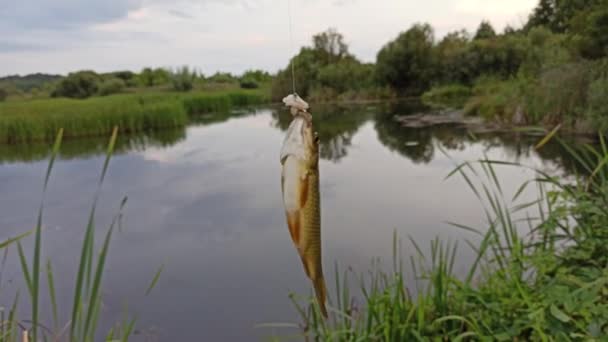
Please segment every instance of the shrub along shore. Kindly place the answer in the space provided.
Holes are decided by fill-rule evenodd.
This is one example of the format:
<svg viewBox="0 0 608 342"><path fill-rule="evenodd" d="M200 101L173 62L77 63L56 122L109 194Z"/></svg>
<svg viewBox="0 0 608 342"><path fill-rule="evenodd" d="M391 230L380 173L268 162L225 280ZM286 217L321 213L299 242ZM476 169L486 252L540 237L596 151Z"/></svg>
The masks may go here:
<svg viewBox="0 0 608 342"><path fill-rule="evenodd" d="M403 259L396 236L393 245L393 271L385 272L378 267L359 275L352 272L335 270L335 292L330 295L330 320L323 320L314 301L303 303L298 299L293 299L302 320L298 325L309 339L319 341L605 341L608 333L608 244L606 199L608 194L608 169L605 162L608 152L604 139L600 137L601 148L586 146L578 148L563 144L586 171L586 175L567 181L536 169L537 178L527 182L517 189L505 189L494 169L505 167L525 167L518 164L487 160L462 164L450 174L462 176L483 205L487 220L482 229L453 224L476 236L474 242L466 241L476 254L465 274L454 271L458 244L437 240L431 241L430 256L411 237L410 260ZM521 203L520 196L527 188L539 190L537 201ZM412 272L406 272L404 268L410 261Z"/></svg>
<svg viewBox="0 0 608 342"><path fill-rule="evenodd" d="M163 93L141 94L124 94L105 97L94 97L82 100L64 98L9 102L0 104L0 143L8 144L39 141L52 141L59 129L64 128L64 137L100 136L110 134L114 126L118 126L120 132L138 132L185 126L190 120L198 115L216 112L226 112L237 106L257 105L268 102L269 98L261 90L237 90L228 92L200 93Z"/></svg>

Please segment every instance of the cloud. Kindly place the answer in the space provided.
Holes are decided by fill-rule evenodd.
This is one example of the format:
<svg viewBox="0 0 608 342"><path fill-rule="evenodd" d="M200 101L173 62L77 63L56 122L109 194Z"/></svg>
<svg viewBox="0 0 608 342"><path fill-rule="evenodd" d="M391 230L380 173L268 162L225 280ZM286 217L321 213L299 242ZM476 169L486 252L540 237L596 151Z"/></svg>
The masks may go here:
<svg viewBox="0 0 608 342"><path fill-rule="evenodd" d="M192 19L196 18L192 15L178 10L169 10L168 12L174 16L183 19Z"/></svg>
<svg viewBox="0 0 608 342"><path fill-rule="evenodd" d="M472 32L484 18L490 21L498 31L506 24L517 24L518 16L526 15L538 0L427 0L420 2L397 0L291 0L293 42L289 39L288 3L284 0L0 0L0 74L43 72L63 73L84 68L105 71L120 69L140 70L147 66L176 66L186 64L200 69L207 74L220 70L238 73L251 68L260 68L273 72L284 67L289 59L301 46L310 45L311 36L330 27L335 27L344 35L352 53L365 62L374 62L377 52L382 46L417 22L428 22L434 27L438 40L449 31L465 28Z"/></svg>
<svg viewBox="0 0 608 342"><path fill-rule="evenodd" d="M37 44L33 44L23 43L11 41L6 41L0 40L0 53L19 52L32 52L48 50L51 47Z"/></svg>
<svg viewBox="0 0 608 342"><path fill-rule="evenodd" d="M351 5L355 3L358 0L334 0L332 3L333 5L338 7Z"/></svg>
<svg viewBox="0 0 608 342"><path fill-rule="evenodd" d="M79 0L5 0L0 3L0 28L4 30L8 29L12 31L35 30L66 30L84 28L94 25L117 21L128 17L129 13L146 7L163 6L180 6L186 4L196 4L201 6L212 5L239 6L249 9L257 7L261 0L204 0L200 1L190 0L180 0L174 1L166 0ZM170 9L169 13L183 19L189 19L193 17L186 12L178 9Z"/></svg>
<svg viewBox="0 0 608 342"><path fill-rule="evenodd" d="M116 20L127 16L128 12L142 6L144 0L96 0L92 1L72 0L14 0L5 2L0 8L0 22L3 27L23 30L34 29L63 30Z"/></svg>

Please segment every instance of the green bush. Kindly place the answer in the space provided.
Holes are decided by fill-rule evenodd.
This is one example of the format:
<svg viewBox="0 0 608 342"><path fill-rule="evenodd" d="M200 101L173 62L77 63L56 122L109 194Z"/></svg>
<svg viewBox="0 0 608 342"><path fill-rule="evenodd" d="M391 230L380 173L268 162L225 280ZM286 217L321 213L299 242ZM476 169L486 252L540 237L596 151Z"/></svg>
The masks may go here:
<svg viewBox="0 0 608 342"><path fill-rule="evenodd" d="M255 79L251 78L244 78L240 80L240 87L244 89L254 89L259 88L259 84L258 83Z"/></svg>
<svg viewBox="0 0 608 342"><path fill-rule="evenodd" d="M152 68L144 68L141 72L137 77L139 84L146 87L151 87L165 84L169 83L170 79L170 72L162 68L150 69Z"/></svg>
<svg viewBox="0 0 608 342"><path fill-rule="evenodd" d="M99 95L104 96L105 96L122 92L122 91L125 87L126 86L125 81L119 78L110 78L112 79L107 79L102 82L99 86Z"/></svg>
<svg viewBox="0 0 608 342"><path fill-rule="evenodd" d="M466 86L457 84L453 84L433 88L422 95L422 101L426 104L432 106L462 108L472 94L471 89Z"/></svg>
<svg viewBox="0 0 608 342"><path fill-rule="evenodd" d="M51 95L53 97L65 97L83 99L94 95L98 92L101 79L99 75L92 71L78 71L80 72L71 73L65 78L60 81Z"/></svg>
<svg viewBox="0 0 608 342"><path fill-rule="evenodd" d="M238 82L237 78L235 77L230 73L217 72L206 80L209 82L216 83L234 83Z"/></svg>
<svg viewBox="0 0 608 342"><path fill-rule="evenodd" d="M602 131L608 130L608 77L603 77L596 80L590 84L588 92L588 107L587 114L591 119L594 126Z"/></svg>
<svg viewBox="0 0 608 342"><path fill-rule="evenodd" d="M190 71L190 70L187 66L183 66L172 73L171 78L172 84L174 90L184 92L189 91L193 88L196 77L195 73Z"/></svg>
<svg viewBox="0 0 608 342"><path fill-rule="evenodd" d="M554 33L543 27L534 27L527 34L527 46L525 54L525 58L520 66L519 73L527 77L537 78L545 71L573 61L575 60L574 54L572 50L569 46L569 42L566 36Z"/></svg>
<svg viewBox="0 0 608 342"><path fill-rule="evenodd" d="M495 77L482 77L476 81L472 91L473 95L466 103L464 109L465 115L477 115L487 119L497 120L507 122L511 122L513 116L521 105L521 100L520 81L516 79L505 81Z"/></svg>
<svg viewBox="0 0 608 342"><path fill-rule="evenodd" d="M569 63L544 71L537 80L528 80L526 85L525 98L527 110L528 114L532 117L534 122L543 122L549 124L553 124L567 120L572 122L574 118L581 117L585 110L589 86L592 80L592 65L587 62L582 62L578 63Z"/></svg>
<svg viewBox="0 0 608 342"><path fill-rule="evenodd" d="M365 64L353 59L348 58L336 63L326 65L319 70L318 78L319 84L322 87L332 88L338 93L343 93L349 90L358 90L371 87L373 85L374 67L372 64Z"/></svg>
<svg viewBox="0 0 608 342"><path fill-rule="evenodd" d="M377 56L376 74L379 82L390 86L403 92L414 94L419 94L428 89L436 71L434 57L434 33L432 27L428 24L416 24L407 31L401 34L393 41L385 45L379 52Z"/></svg>
<svg viewBox="0 0 608 342"><path fill-rule="evenodd" d="M4 87L0 87L0 102L5 100L8 96L8 92Z"/></svg>
<svg viewBox="0 0 608 342"><path fill-rule="evenodd" d="M244 79L249 79L257 82L260 83L268 82L272 80L272 76L267 72L262 70L248 70L240 77L242 81Z"/></svg>

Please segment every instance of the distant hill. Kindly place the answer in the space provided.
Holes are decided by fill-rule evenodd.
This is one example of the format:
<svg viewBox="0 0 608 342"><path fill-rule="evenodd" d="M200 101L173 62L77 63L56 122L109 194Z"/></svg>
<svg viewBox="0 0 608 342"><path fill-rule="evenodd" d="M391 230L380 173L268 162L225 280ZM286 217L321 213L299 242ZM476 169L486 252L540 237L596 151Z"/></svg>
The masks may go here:
<svg viewBox="0 0 608 342"><path fill-rule="evenodd" d="M37 87L38 88L42 87L44 84L60 80L64 76L58 75L47 74L39 73L22 76L18 75L13 75L4 77L0 77L0 85L11 85L23 91L29 91L33 88Z"/></svg>

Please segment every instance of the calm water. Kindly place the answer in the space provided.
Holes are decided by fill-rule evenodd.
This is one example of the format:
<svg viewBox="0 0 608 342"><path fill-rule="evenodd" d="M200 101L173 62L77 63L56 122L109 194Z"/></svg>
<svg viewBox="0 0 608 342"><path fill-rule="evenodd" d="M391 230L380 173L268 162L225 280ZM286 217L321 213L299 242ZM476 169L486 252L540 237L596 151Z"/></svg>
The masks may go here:
<svg viewBox="0 0 608 342"><path fill-rule="evenodd" d="M146 137L121 137L104 184L97 215L99 241L124 196L129 196L120 231L114 236L105 281L103 316L106 324L120 319L125 307L138 315L139 340L222 340L249 341L295 331L255 328L255 324L273 322L299 322L288 297L289 292L308 294L310 289L284 221L280 192L279 148L290 118L279 109L254 110L232 118L207 117L184 130ZM436 236L459 241L472 236L445 223L449 221L478 226L483 222L479 203L461 178L444 179L458 161L488 158L520 162L560 174L567 173L560 150L550 145L540 155L530 147L538 139L514 135L472 137L465 130L448 127L429 129L403 129L391 119L393 114L408 114L422 109L410 106L396 107L361 106L345 108L324 108L315 113L322 144L320 169L321 177L323 246L326 280L333 291L333 262L364 272L374 257L390 260L393 230L403 237L410 236L424 247ZM67 141L52 174L45 207L44 254L53 260L62 312L70 310L74 272L85 225L103 160L104 140ZM48 146L0 147L0 238L5 238L34 227L47 160ZM10 250L2 278L1 300L8 305L18 287L23 290L16 251ZM515 190L531 173L513 168L498 168L506 192ZM456 270L463 273L473 256L462 243ZM147 298L145 291L160 264L166 265L157 286ZM404 253L409 255L414 249L405 244Z"/></svg>

